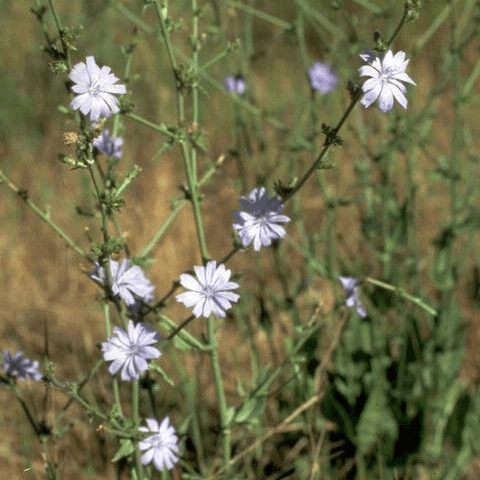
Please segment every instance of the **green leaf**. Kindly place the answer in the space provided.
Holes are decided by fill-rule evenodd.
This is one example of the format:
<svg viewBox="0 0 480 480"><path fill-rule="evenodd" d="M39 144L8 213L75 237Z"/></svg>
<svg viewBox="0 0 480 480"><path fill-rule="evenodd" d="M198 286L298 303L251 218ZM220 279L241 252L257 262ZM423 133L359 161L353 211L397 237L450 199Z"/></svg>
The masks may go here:
<svg viewBox="0 0 480 480"><path fill-rule="evenodd" d="M174 386L175 384L174 382L168 374L157 364L152 362L151 364L150 362L150 370L152 370L160 374L162 377L169 385Z"/></svg>
<svg viewBox="0 0 480 480"><path fill-rule="evenodd" d="M123 439L121 440L120 441L120 447L115 454L112 460L112 462L116 462L122 458L131 455L135 450L135 445L132 441L131 439Z"/></svg>
<svg viewBox="0 0 480 480"><path fill-rule="evenodd" d="M236 414L234 419L236 423L249 423L260 416L261 416L265 409L266 401L265 403L264 396L260 398L256 397L254 398L250 398L245 400L237 410Z"/></svg>
<svg viewBox="0 0 480 480"><path fill-rule="evenodd" d="M231 406L226 409L225 421L227 426L231 425L233 418L234 420L235 414L235 408L232 406Z"/></svg>
<svg viewBox="0 0 480 480"><path fill-rule="evenodd" d="M444 248L440 248L435 254L433 262L432 272L432 276L438 287L442 290L448 290L453 288L455 284L455 280L453 275L452 266L451 251L448 245Z"/></svg>
<svg viewBox="0 0 480 480"><path fill-rule="evenodd" d="M394 443L398 436L398 424L392 412L388 407L389 403L385 390L382 386L376 386L369 397L360 417L357 427L357 445L359 452L364 455L369 453L383 443L394 445Z"/></svg>
<svg viewBox="0 0 480 480"><path fill-rule="evenodd" d="M425 429L424 438L422 444L422 454L428 459L435 462L440 458L444 451L444 447L445 433L448 421L453 413L458 400L464 393L467 387L461 379L456 379L451 385L449 389L433 396L428 397L426 405L427 418L425 424Z"/></svg>
<svg viewBox="0 0 480 480"><path fill-rule="evenodd" d="M173 338L173 342L176 349L183 351L188 351L192 350L192 346L189 343L182 339L180 335L175 335Z"/></svg>
<svg viewBox="0 0 480 480"><path fill-rule="evenodd" d="M257 402L255 398L251 398L245 400L240 406L237 411L233 420L237 423L243 423L247 422L255 408Z"/></svg>
<svg viewBox="0 0 480 480"><path fill-rule="evenodd" d="M357 420L353 413L353 409L344 407L343 402L338 400L337 396L333 388L329 388L322 403L322 412L325 418L338 424L340 431L352 442L356 441L355 426Z"/></svg>

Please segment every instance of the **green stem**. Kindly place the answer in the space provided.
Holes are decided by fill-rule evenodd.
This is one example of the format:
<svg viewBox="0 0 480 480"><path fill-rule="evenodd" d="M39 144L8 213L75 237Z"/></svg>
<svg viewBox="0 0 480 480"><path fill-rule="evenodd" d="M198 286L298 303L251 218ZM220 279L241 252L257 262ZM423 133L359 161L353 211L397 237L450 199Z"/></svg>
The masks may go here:
<svg viewBox="0 0 480 480"><path fill-rule="evenodd" d="M237 95L228 95L229 100L240 105L252 114L266 123L282 131L288 131L289 127L269 114L251 104ZM144 32L150 35L155 35L155 30L150 27L146 24L137 16L120 3L115 1L114 5L122 14ZM220 91L224 90L223 84L208 74L205 68L201 66L198 70L199 75L207 82ZM165 127L156 125L132 114L128 113L126 116L139 121L149 127L158 130ZM189 59L184 58L181 52L175 51L179 58L189 64ZM176 135L164 129L161 133L177 138ZM216 57L215 61L219 59Z"/></svg>
<svg viewBox="0 0 480 480"><path fill-rule="evenodd" d="M186 204L186 199L179 199L177 204L173 208L169 216L164 223L148 242L146 246L141 251L140 257L146 257L153 249L158 241L160 241L163 236L173 222L176 217L184 207ZM215 172L222 164L224 160L224 156L222 154L218 159L205 173L198 183L198 187L202 186L208 182Z"/></svg>
<svg viewBox="0 0 480 480"><path fill-rule="evenodd" d="M99 368L104 364L104 360L99 358L93 367L83 379L79 382L77 392L80 394L83 388L96 374ZM60 409L56 417L57 422L61 420L64 416L66 411L70 408L70 405L74 402L73 398L69 398L64 405Z"/></svg>
<svg viewBox="0 0 480 480"><path fill-rule="evenodd" d="M352 0L356 3L360 5L364 8L368 10L372 13L377 15L382 13L382 9L366 0Z"/></svg>
<svg viewBox="0 0 480 480"><path fill-rule="evenodd" d="M136 432L140 424L139 407L139 380L132 381L132 409L133 423ZM143 466L140 460L141 453L137 447L135 453L135 465L138 476L139 479L143 479Z"/></svg>
<svg viewBox="0 0 480 480"><path fill-rule="evenodd" d="M130 112L125 114L125 117L129 118L139 123L152 129L159 133L160 133L173 139L177 139L177 135L169 130L166 126L162 124L158 125L148 120L133 113Z"/></svg>
<svg viewBox="0 0 480 480"><path fill-rule="evenodd" d="M230 1L228 6L238 9L262 19L275 25L286 30L292 29L292 24L284 21L274 16L255 8L236 1Z"/></svg>
<svg viewBox="0 0 480 480"><path fill-rule="evenodd" d="M309 59L308 52L305 39L305 32L304 17L303 13L301 9L297 7L296 30L295 28L297 38L300 56L303 66L304 70L306 71L309 65Z"/></svg>
<svg viewBox="0 0 480 480"><path fill-rule="evenodd" d="M301 0L293 0L296 5L297 9L301 10L302 14L306 20L310 22L311 25L315 27L317 23L321 27L321 31L326 30L333 38L337 38L341 40L346 40L346 35L344 31L333 24L326 16L321 13L319 9L312 8L307 1Z"/></svg>
<svg viewBox="0 0 480 480"><path fill-rule="evenodd" d="M326 266L327 274L329 278L338 278L337 267L337 246L336 223L335 219L339 217L336 214L337 201L331 194L326 184L325 178L321 171L317 175L327 212L327 223L325 232L326 238L326 248L324 262Z"/></svg>
<svg viewBox="0 0 480 480"><path fill-rule="evenodd" d="M402 17L396 29L387 43L387 48L390 48L391 45L394 40L400 31L407 17L407 5L405 4L404 12Z"/></svg>
<svg viewBox="0 0 480 480"><path fill-rule="evenodd" d="M107 217L104 204L102 201L100 191L96 181L95 176L92 169L88 168L94 188L96 193L97 199L101 208L102 232L105 244L107 244L109 236L108 232ZM109 276L110 272L110 266L107 257L105 265L103 265L108 278L108 283L110 287L111 283Z"/></svg>
<svg viewBox="0 0 480 480"><path fill-rule="evenodd" d="M225 58L229 53L228 47L226 50L212 58L212 59L203 64L202 66L198 68L198 74L202 71L206 70L216 63Z"/></svg>
<svg viewBox="0 0 480 480"><path fill-rule="evenodd" d="M224 465L227 466L231 456L231 434L230 425L227 424L227 405L221 373L218 352L218 346L215 328L215 321L211 315L207 320L208 335L208 339L210 350L210 356L218 404L220 421L223 439L224 455Z"/></svg>
<svg viewBox="0 0 480 480"><path fill-rule="evenodd" d="M438 312L433 308L431 307L418 297L416 297L408 293L403 289L373 278L368 277L364 280L371 284L393 292L415 304L433 316L436 316Z"/></svg>
<svg viewBox="0 0 480 480"><path fill-rule="evenodd" d="M424 30L424 33L416 41L414 47L414 51L418 52L424 49L425 45L433 36L441 26L445 20L449 17L450 13L450 6L447 4L439 14L435 16L430 26Z"/></svg>
<svg viewBox="0 0 480 480"><path fill-rule="evenodd" d="M189 317L183 322L179 325L178 325L166 316L162 314L158 315L159 323L167 325L171 331L169 335L165 339L165 343L171 340L177 335L186 343L192 347L200 351L205 353L209 351L209 347L205 345L194 336L184 329L184 325L185 326L195 318L193 315Z"/></svg>
<svg viewBox="0 0 480 480"><path fill-rule="evenodd" d="M325 142L325 143L320 153L316 159L308 170L295 186L283 199L284 203L288 200L294 195L296 194L309 178L317 169L321 167L322 161L329 149L333 142ZM361 89L357 95L353 97L350 104L335 128L333 130L337 136L340 130L361 96Z"/></svg>
<svg viewBox="0 0 480 480"><path fill-rule="evenodd" d="M459 163L458 153L462 148L462 134L463 128L462 123L462 84L459 71L459 59L458 46L461 40L457 38L456 21L456 13L454 5L452 3L450 16L451 28L451 34L450 51L452 52L451 59L451 65L450 67L453 91L454 125L452 132L452 139L451 143L448 179L449 183L450 199L450 221L454 238L457 233L458 225L458 195ZM450 254L454 243L450 242Z"/></svg>
<svg viewBox="0 0 480 480"><path fill-rule="evenodd" d="M199 247L203 262L209 258L207 250L200 206L200 198L198 190L196 171L196 149L193 145L190 153L187 147L187 139L183 136L179 140L183 163L189 188ZM158 0L154 0L154 5L171 66L176 86L177 110L178 126L180 130L184 130L186 121L185 114L185 103L183 93L183 85L179 84L178 76L179 72L177 65L176 57L173 49L163 13ZM192 64L195 76L198 72L198 12L196 6L196 0L192 0L193 18L193 30L192 41L194 50L192 60ZM194 128L199 128L196 120L198 117L198 81L195 77L192 87L192 109L193 121L191 126Z"/></svg>
<svg viewBox="0 0 480 480"><path fill-rule="evenodd" d="M170 41L170 37L165 23L164 14L158 0L154 0L154 5L158 20L161 28L161 32L166 45L168 55L171 65L173 73L175 74L177 70L176 58Z"/></svg>
<svg viewBox="0 0 480 480"><path fill-rule="evenodd" d="M218 90L223 91L229 102L232 102L240 106L251 114L260 119L264 122L283 132L288 132L291 128L274 117L267 112L253 105L249 101L238 95L234 95L226 93L223 84L203 70L200 70L199 73L206 82ZM305 140L305 146L307 143Z"/></svg>
<svg viewBox="0 0 480 480"><path fill-rule="evenodd" d="M2 170L0 170L0 184L4 183L26 203L35 214L55 231L63 241L79 255L89 261L93 263L93 260L78 246L70 238L60 227L51 220L49 212L44 212L30 199L26 190L22 190L12 183Z"/></svg>
<svg viewBox="0 0 480 480"><path fill-rule="evenodd" d="M333 142L326 141L319 155L305 174L295 186L283 199L284 203L299 191L300 189L317 168L321 168L322 161ZM352 97L350 104L335 128L333 131L338 136L339 131L357 103L360 99L362 95L360 88L356 95ZM407 12L405 7L404 13L394 33L387 44L389 46L397 35L406 20Z"/></svg>
<svg viewBox="0 0 480 480"><path fill-rule="evenodd" d="M68 68L71 69L71 64L70 59L69 52L68 48L63 39L63 28L61 27L60 20L58 16L52 0L48 0L49 6L51 11L54 18L54 21L57 29L64 54L65 59L67 63Z"/></svg>
<svg viewBox="0 0 480 480"><path fill-rule="evenodd" d="M145 23L142 19L132 12L121 3L119 1L115 1L114 4L115 8L130 21L135 25L142 31L152 36L155 32L155 30Z"/></svg>
<svg viewBox="0 0 480 480"><path fill-rule="evenodd" d="M365 462L365 460L362 454L358 452L355 456L355 461L357 469L357 476L358 480L367 480L367 468Z"/></svg>
<svg viewBox="0 0 480 480"><path fill-rule="evenodd" d="M103 236L104 244L105 246L108 245L109 236L108 227L108 217L105 206L104 202L102 200L99 188L94 174L90 165L88 169L92 181L97 199L100 206L101 214L101 220L102 224L101 228ZM111 298L112 292L111 286L112 286L111 272L109 255L105 256L101 255L100 262L100 266L104 269L105 275L105 283L104 285L107 298ZM97 162L97 167L99 166Z"/></svg>
<svg viewBox="0 0 480 480"><path fill-rule="evenodd" d="M282 200L285 202L298 192L298 191L313 173L317 169L321 166L322 161L333 142L325 142L324 146L316 160L313 163L309 169L301 179L295 186ZM360 89L355 96L351 100L350 104L335 128L334 128L333 132L337 135L346 120L361 97L363 95ZM387 44L389 46L397 35L406 20L407 12L405 7L404 13L394 33Z"/></svg>
<svg viewBox="0 0 480 480"><path fill-rule="evenodd" d="M207 248L200 206L200 195L198 187L197 168L197 148L192 143L191 150L191 166L190 171L192 178L189 182L192 195L192 201L194 213L200 252L204 262L209 258ZM199 14L198 9L197 0L192 0L191 5L193 18L192 21L192 36L191 38L193 51L192 58L192 62L194 74L194 78L192 86L192 127L198 128L199 109L198 96L198 53L199 49L198 22L198 18Z"/></svg>
<svg viewBox="0 0 480 480"><path fill-rule="evenodd" d="M106 298L102 303L103 310L103 314L105 325L106 338L109 338L111 335L111 324L109 304ZM120 416L123 417L122 403L121 402L119 384L117 377L113 377L113 384L114 402ZM105 271L109 271L109 268L106 268Z"/></svg>
<svg viewBox="0 0 480 480"><path fill-rule="evenodd" d="M471 74L463 84L462 97L465 98L469 96L474 86L477 82L479 77L480 77L480 58L476 63L473 69Z"/></svg>
<svg viewBox="0 0 480 480"><path fill-rule="evenodd" d="M177 216L184 207L187 202L181 202L175 206L169 216L156 233L152 237L147 244L142 250L139 256L142 258L144 258L149 255L149 254L165 234L172 223Z"/></svg>
<svg viewBox="0 0 480 480"><path fill-rule="evenodd" d="M200 206L200 195L198 190L198 186L196 182L196 173L192 164L192 163L196 162L196 152L195 147L192 147L192 159L187 150L187 146L185 142L181 142L181 147L183 154L184 165L187 177L190 194L190 200L192 204L193 212L197 235L197 238L202 259L205 264L209 257L207 250L203 224Z"/></svg>
<svg viewBox="0 0 480 480"><path fill-rule="evenodd" d="M123 77L124 79L128 79L130 75L130 71L132 63L133 55L133 47L126 54L126 60ZM121 125L121 115L114 115L114 121L112 131L112 136L117 136L119 129ZM117 163L116 161L113 165L110 161L109 164L109 168Z"/></svg>
<svg viewBox="0 0 480 480"><path fill-rule="evenodd" d="M111 335L111 331L110 312L108 302L106 300L102 302L103 309L103 313L105 325L105 328L106 338L109 338Z"/></svg>
<svg viewBox="0 0 480 480"><path fill-rule="evenodd" d="M73 388L67 384L64 384L52 377L48 377L48 382L52 385L58 388L64 392L73 399L80 405L85 409L85 411L104 422L108 425L113 425L116 429L119 426L109 416L104 414L99 410L93 406L87 401Z"/></svg>
<svg viewBox="0 0 480 480"><path fill-rule="evenodd" d="M37 423L30 412L30 411L24 400L22 395L16 383L12 382L11 385L13 389L18 402L19 402L33 429L38 438L39 436L40 438L40 432Z"/></svg>

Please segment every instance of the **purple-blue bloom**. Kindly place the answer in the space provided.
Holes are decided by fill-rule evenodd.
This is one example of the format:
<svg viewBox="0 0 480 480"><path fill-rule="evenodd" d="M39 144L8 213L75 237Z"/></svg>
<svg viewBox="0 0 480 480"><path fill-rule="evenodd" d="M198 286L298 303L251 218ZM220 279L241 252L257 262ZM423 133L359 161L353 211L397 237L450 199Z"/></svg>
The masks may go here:
<svg viewBox="0 0 480 480"><path fill-rule="evenodd" d="M44 377L39 370L39 362L29 359L23 357L23 352L19 350L12 356L9 350L3 350L3 362L2 366L8 376L18 378L16 379L23 380L29 378L36 382L40 380Z"/></svg>
<svg viewBox="0 0 480 480"><path fill-rule="evenodd" d="M377 100L379 107L382 112L388 112L393 108L394 102L394 98L406 110L408 103L405 93L408 91L402 82L417 85L405 72L409 62L404 51L400 51L393 55L392 51L388 50L383 57L375 55L370 52L361 53L360 57L368 64L359 68L359 72L360 76L372 77L365 81L362 87L364 94L361 100L361 104L366 108L370 106Z"/></svg>
<svg viewBox="0 0 480 480"><path fill-rule="evenodd" d="M161 353L158 349L152 346L160 340L160 335L149 325L141 322L135 325L131 319L128 323L127 331L119 327L114 327L113 331L114 335L105 342L102 343L102 349L104 360L113 362L108 369L113 376L121 369L121 380L126 381L137 380L144 371L148 370L148 361L154 358L160 357Z"/></svg>
<svg viewBox="0 0 480 480"><path fill-rule="evenodd" d="M146 421L147 426L140 426L138 431L152 434L139 441L139 449L144 452L140 459L143 465L147 465L153 461L154 466L156 470L161 471L165 468L172 470L174 466L178 461L178 452L179 454L178 439L175 429L170 423L168 415L160 424L155 418L147 418Z"/></svg>
<svg viewBox="0 0 480 480"><path fill-rule="evenodd" d="M248 197L241 197L239 203L244 211L234 211L233 216L236 221L232 226L237 232L243 247L247 247L253 240L254 251L259 251L262 246L267 246L271 245L272 240L283 238L286 234L285 228L278 224L283 223L290 222L290 218L279 213L285 208L279 196L269 198L264 187L260 187L251 191Z"/></svg>
<svg viewBox="0 0 480 480"><path fill-rule="evenodd" d="M242 76L238 75L234 76L235 75L229 75L225 77L224 82L227 93L235 93L241 96L245 92L246 88L245 81Z"/></svg>
<svg viewBox="0 0 480 480"><path fill-rule="evenodd" d="M111 136L109 129L104 129L101 134L93 140L93 146L97 148L101 152L108 156L113 158L120 159L123 153L122 148L124 141L122 137L116 136Z"/></svg>
<svg viewBox="0 0 480 480"><path fill-rule="evenodd" d="M225 310L231 308L231 302L237 302L240 297L238 294L228 291L240 288L237 283L229 281L231 274L231 270L227 269L222 263L217 267L216 261L208 261L207 266L194 266L196 278L188 274L184 274L180 275L180 284L189 291L176 295L176 300L182 303L188 308L193 307L193 313L197 318L202 315L207 318L212 314L220 319L226 317Z"/></svg>
<svg viewBox="0 0 480 480"><path fill-rule="evenodd" d="M346 304L349 308L354 308L359 316L363 318L367 316L367 313L365 308L361 302L359 296L359 291L358 286L360 283L360 281L354 277L347 277L340 276L339 279L347 295Z"/></svg>
<svg viewBox="0 0 480 480"><path fill-rule="evenodd" d="M110 276L112 292L115 296L119 296L130 308L136 308L138 299L145 302L153 300L152 292L156 288L145 275L142 269L136 265L131 266L129 260L125 259L120 263L114 260L110 259ZM91 278L105 285L107 278L103 267L96 261L93 271L89 274Z"/></svg>
<svg viewBox="0 0 480 480"><path fill-rule="evenodd" d="M90 120L96 123L100 117L107 117L112 113L117 113L120 111L117 98L112 95L117 94L125 94L127 90L125 86L116 84L119 79L112 73L110 67L104 66L100 69L96 63L93 56L86 56L86 63L80 62L75 65L70 72L69 77L74 83L72 87L73 92L77 94L73 99L70 105L75 110L79 110L85 115L90 114Z"/></svg>
<svg viewBox="0 0 480 480"><path fill-rule="evenodd" d="M338 77L334 69L329 65L325 63L321 62L315 62L310 68L307 72L307 76L312 90L318 91L322 94L326 94L332 91L336 86L338 82Z"/></svg>

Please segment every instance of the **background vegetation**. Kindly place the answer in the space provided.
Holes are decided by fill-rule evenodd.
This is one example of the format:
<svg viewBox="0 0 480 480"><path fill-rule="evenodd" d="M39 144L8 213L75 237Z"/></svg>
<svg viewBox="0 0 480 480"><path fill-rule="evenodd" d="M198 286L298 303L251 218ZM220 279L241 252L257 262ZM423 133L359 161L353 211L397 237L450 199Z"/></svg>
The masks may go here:
<svg viewBox="0 0 480 480"><path fill-rule="evenodd" d="M157 409L171 418L181 435L182 459L171 478L329 478L434 479L478 478L480 403L477 378L480 364L479 137L479 43L480 1L424 1L417 21L405 25L395 41L393 51L404 50L410 60L408 72L418 85L408 90L409 110L396 106L389 114L357 105L340 134L344 143L328 152L332 168L320 170L285 207L291 219L287 238L272 248L238 253L226 265L241 276L241 301L217 331L227 401L232 407L232 458L240 455L227 476L222 461L218 408L208 357L177 340L164 346L160 364L174 385L158 380L154 390ZM209 253L220 260L232 249L232 210L238 208L238 198L258 185L286 184L306 171L323 145L322 123L336 125L349 103L348 80L358 81L359 52L374 47L373 31L389 39L403 14L404 3L397 0L199 1L200 72L190 71L192 12L191 1L168 2L172 41L188 82L199 77L198 161L201 178L221 157L222 163L202 189L202 207ZM64 73L53 74L41 46L57 35L50 10L46 12L43 27L29 9L41 4L5 0L0 4L1 50L0 168L86 250L101 239L97 211L86 171L69 169L56 159L59 152L69 153L62 134L77 128L74 117L64 112L71 98ZM52 361L56 378L77 383L96 364L104 334L98 288L85 274L91 266L71 250L16 196L0 184L0 283L4 294L0 325L3 349L24 350L28 357ZM180 186L185 184L179 146L131 117L123 115L124 155L117 169L120 179L137 164L143 171L127 190L120 225L131 252L139 256L176 206L185 204L163 236L143 259L157 298L164 297L180 274L201 263L191 211ZM74 64L91 55L121 77L131 53L128 87L133 114L170 126L176 126L176 93L173 75L150 1L57 0L55 6L63 25L80 32L70 55ZM45 478L46 451L60 478L127 478L124 462L110 462L119 445L95 418L89 417L61 391L46 384L22 385L22 390L51 431L40 443L8 389L0 388L0 474L6 478ZM317 60L329 62L341 78L336 91L324 96L312 95L305 72ZM345 297L337 279L340 274L363 278L362 296L369 314L364 320L343 306ZM111 403L111 379L104 364L82 392L100 408ZM165 336L169 331L161 319L163 313L180 325L186 309L170 300L167 309L148 318ZM243 97L228 95L222 85L226 74L242 74L248 87ZM187 329L201 339L206 324L195 320Z"/></svg>

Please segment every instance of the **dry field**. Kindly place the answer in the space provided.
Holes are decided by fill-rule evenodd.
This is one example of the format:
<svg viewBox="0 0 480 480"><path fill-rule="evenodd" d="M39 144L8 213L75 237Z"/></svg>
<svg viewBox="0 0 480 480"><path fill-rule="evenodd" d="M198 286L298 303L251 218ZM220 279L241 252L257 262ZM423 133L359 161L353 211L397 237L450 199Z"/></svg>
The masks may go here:
<svg viewBox="0 0 480 480"><path fill-rule="evenodd" d="M43 359L48 334L48 353L60 378L77 378L99 358L98 344L105 339L98 297L101 291L85 274L90 268L17 198L0 185L0 283L4 294L0 314L1 349L24 350L29 357ZM76 206L94 210L95 204L87 189L87 178L84 172L70 170L56 160L57 153L68 149L62 142L62 134L74 126L56 107L69 104L63 76L53 76L45 66L45 56L37 49L42 36L26 2L7 1L0 8L0 62L3 72L0 79L0 167L43 208L50 208L54 219L77 243L87 248L90 238L99 238L98 226L91 217L75 215ZM224 155L226 160L214 180L205 187L204 213L209 251L221 259L231 249L231 211L236 208L243 181L249 188L268 173L271 179L282 178L288 173L282 162L285 138L273 129L263 126L268 147L262 152L254 140L249 154L255 159L243 165L232 152L232 107L223 93L206 85L200 122L207 132L209 161ZM157 160L152 160L162 141L156 134L125 119L124 159L143 168L139 179L129 188L121 217L122 227L132 253L141 250L169 214L169 199L179 194L179 187L184 181L178 149L174 148ZM454 115L451 92L447 89L438 99L437 116L431 120L432 156L420 155L416 162L418 247L426 290L435 291L428 277L432 259L432 243L447 218L449 199L445 187L427 179L434 167L433 155L449 154ZM273 95L281 99L277 104L285 124L295 114L294 93L308 88L302 71L295 72L297 48L274 29L267 31L259 20L253 27L259 56L250 66L258 105L267 104ZM20 408L5 389L0 389L0 430L0 478L42 479L42 462L36 442ZM105 454L113 452L108 438L83 422L76 425L60 444L51 446L64 478L113 478L114 468ZM80 39L76 62L96 50L106 64L108 51L113 52L112 65L122 65L116 45L129 40L132 29L115 11L103 12L100 1L62 2L57 6L67 22L78 15L89 21L85 37ZM178 216L168 235L154 248L155 263L147 270L158 298L168 291L174 279L200 261L191 213L188 205ZM137 111L149 118L174 119L174 91L164 59L155 60L153 40L141 41L134 68L143 75L133 86ZM241 366L249 370L245 333L255 336L267 363L282 353L281 337L292 329L287 316L275 318L273 346L256 327L254 318L242 333L233 319L227 320L220 341L228 391L234 394L234 383L228 380L228 370ZM478 248L457 280L456 293L467 328L467 348L462 375L469 383L477 380L480 363L480 301L475 267L480 261ZM337 167L324 172L325 182L336 196L360 197L356 182L355 162L366 161L349 126L343 132L344 146L333 151ZM421 106L429 91L439 83L440 46L449 24L445 25L430 39L427 47L417 54L411 71L418 85L410 104ZM178 383L184 381L184 375L197 376L197 390L203 394L202 402L213 404L214 391L202 357L186 352L167 354L164 367ZM370 255L362 236L358 206L352 204L341 209L336 223L340 256ZM240 253L227 266L246 275L242 280L243 288L256 288L252 278L260 264L272 289L282 289L269 256ZM313 178L300 194L298 204L303 208L306 232L321 231L326 221L325 206ZM48 421L66 399L62 394L35 384L36 407ZM327 312L333 305L332 284L320 278L302 294L306 312L319 298ZM414 40L429 22L425 18L409 27L399 43L402 48L412 47ZM347 93L325 101L321 106L338 117L347 102ZM470 106L473 139L478 138L478 84ZM395 187L402 197L405 159L397 155L394 170L399 176ZM463 66L467 71L478 57L478 40L467 49ZM379 135L384 128L378 112L370 112L369 127ZM308 45L312 56L323 56L324 49L311 32ZM348 122L355 127L367 121L365 111L358 107ZM92 389L101 403L108 397L109 390L99 380ZM303 258L291 253L292 276L301 275ZM171 302L168 315L181 321L185 316L184 308ZM238 28L234 12L226 12L226 22L233 36ZM175 412L177 398L169 392L161 392L168 408ZM342 67L354 75L359 62L352 55ZM80 411L73 405L66 415L75 423ZM107 32L106 19L116 19L115 30ZM301 233L292 227L289 233L298 240ZM243 180L238 177L246 164L248 169ZM202 325L192 325L193 331L202 332ZM477 158L473 171L478 175L480 168ZM108 380L107 372L101 372L98 379ZM163 68L168 79L158 80ZM478 142L470 150L478 152ZM281 55L275 46L281 42ZM472 243L479 243L478 232Z"/></svg>

